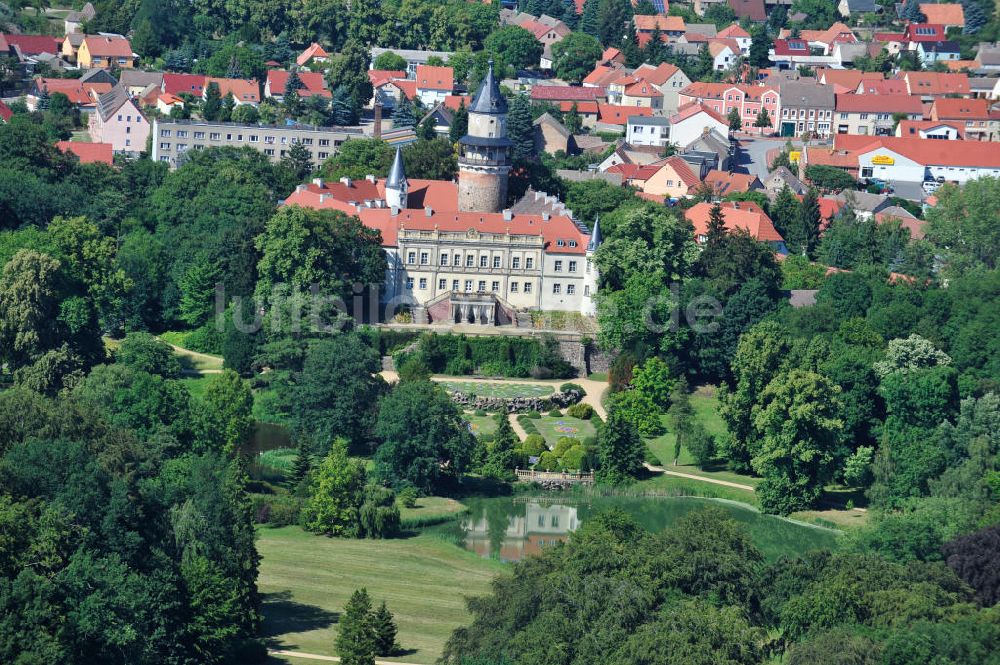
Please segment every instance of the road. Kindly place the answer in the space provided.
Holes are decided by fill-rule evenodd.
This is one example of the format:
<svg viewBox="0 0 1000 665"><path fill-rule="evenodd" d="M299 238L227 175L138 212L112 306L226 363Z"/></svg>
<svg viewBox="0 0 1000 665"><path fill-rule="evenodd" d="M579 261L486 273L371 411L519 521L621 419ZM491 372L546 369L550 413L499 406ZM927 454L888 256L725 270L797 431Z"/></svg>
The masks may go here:
<svg viewBox="0 0 1000 665"><path fill-rule="evenodd" d="M741 137L738 155L738 166L739 170L755 175L762 181L766 178L770 171L767 156L769 151L783 147L787 139L779 138L755 138ZM801 146L801 141L793 141L793 145Z"/></svg>

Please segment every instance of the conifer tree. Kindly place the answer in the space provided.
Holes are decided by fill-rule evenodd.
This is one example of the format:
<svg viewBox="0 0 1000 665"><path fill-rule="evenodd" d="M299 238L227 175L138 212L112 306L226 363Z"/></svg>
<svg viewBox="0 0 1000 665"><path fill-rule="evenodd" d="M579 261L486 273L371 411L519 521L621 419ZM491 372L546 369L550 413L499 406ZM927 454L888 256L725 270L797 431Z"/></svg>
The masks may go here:
<svg viewBox="0 0 1000 665"><path fill-rule="evenodd" d="M603 483L615 485L628 482L641 470L645 452L645 446L635 426L622 409L614 408L610 412L606 423L601 428L598 438L598 447L600 462L598 477Z"/></svg>
<svg viewBox="0 0 1000 665"><path fill-rule="evenodd" d="M209 121L215 121L220 118L222 111L222 106L221 95L219 85L215 82L210 82L205 91L205 99L202 105L201 114L204 120Z"/></svg>
<svg viewBox="0 0 1000 665"><path fill-rule="evenodd" d="M304 447L300 444L297 449L296 457L294 458L291 470L291 477L296 484L302 482L308 475L311 469L312 464L311 459Z"/></svg>
<svg viewBox="0 0 1000 665"><path fill-rule="evenodd" d="M331 101L331 118L334 125L341 126L347 126L356 124L357 120L357 115L354 108L352 99L348 91L342 85L333 91Z"/></svg>
<svg viewBox="0 0 1000 665"><path fill-rule="evenodd" d="M586 0L584 4L583 11L579 23L579 29L585 33L595 37L599 37L599 24L598 15L600 0Z"/></svg>
<svg viewBox="0 0 1000 665"><path fill-rule="evenodd" d="M978 0L962 0L961 4L963 8L965 23L962 30L963 34L976 34L987 22L987 17L982 6Z"/></svg>
<svg viewBox="0 0 1000 665"><path fill-rule="evenodd" d="M508 111L508 135L513 143L512 158L516 161L530 159L534 154L534 129L529 100L523 95L517 95L510 101Z"/></svg>
<svg viewBox="0 0 1000 665"><path fill-rule="evenodd" d="M344 610L338 623L339 629L335 644L337 653L341 660L342 665L374 665L376 650L376 636L372 620L372 603L366 588L362 587L353 593Z"/></svg>
<svg viewBox="0 0 1000 665"><path fill-rule="evenodd" d="M675 435L674 452L674 465L677 466L682 446L686 445L691 432L694 413L688 392L688 385L685 377L681 376L671 394L671 405L668 412Z"/></svg>
<svg viewBox="0 0 1000 665"><path fill-rule="evenodd" d="M388 657L393 655L397 651L396 638L398 630L392 614L388 609L384 600L380 605L372 614L371 620L375 636L375 654L380 657Z"/></svg>
<svg viewBox="0 0 1000 665"><path fill-rule="evenodd" d="M737 107L732 107L727 115L727 119L730 131L740 131L742 128L742 121Z"/></svg>
<svg viewBox="0 0 1000 665"><path fill-rule="evenodd" d="M40 92L37 98L37 111L44 111L48 110L50 103L50 95L48 91L47 86L43 84L42 90Z"/></svg>
<svg viewBox="0 0 1000 665"><path fill-rule="evenodd" d="M709 222L707 227L706 240L706 245L713 246L719 243L726 236L725 218L720 202L715 202L711 208L709 214Z"/></svg>
<svg viewBox="0 0 1000 665"><path fill-rule="evenodd" d="M452 117L452 123L449 130L449 137L452 142L457 142L468 133L468 113L463 99L459 107L454 113Z"/></svg>
<svg viewBox="0 0 1000 665"><path fill-rule="evenodd" d="M572 29L576 28L579 22L580 18L576 10L576 6L574 0L562 0L563 12L562 10L561 19L566 25Z"/></svg>
<svg viewBox="0 0 1000 665"><path fill-rule="evenodd" d="M412 105L410 101L405 99L401 99L393 113L393 122L395 128L408 127L415 127L417 123L417 119Z"/></svg>

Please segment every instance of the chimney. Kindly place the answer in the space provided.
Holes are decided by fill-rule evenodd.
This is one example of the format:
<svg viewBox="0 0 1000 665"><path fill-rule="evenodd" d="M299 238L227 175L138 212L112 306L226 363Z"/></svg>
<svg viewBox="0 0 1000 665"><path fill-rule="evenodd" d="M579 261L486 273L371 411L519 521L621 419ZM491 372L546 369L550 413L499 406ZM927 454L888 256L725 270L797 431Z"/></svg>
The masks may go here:
<svg viewBox="0 0 1000 665"><path fill-rule="evenodd" d="M375 184L376 180L375 176L371 174L367 174L365 178L369 183Z"/></svg>
<svg viewBox="0 0 1000 665"><path fill-rule="evenodd" d="M296 192L301 192L305 190L306 189L306 185L302 184L300 184L296 186Z"/></svg>
<svg viewBox="0 0 1000 665"><path fill-rule="evenodd" d="M543 212L542 215L542 220L547 222L550 218L550 214L547 212Z"/></svg>
<svg viewBox="0 0 1000 665"><path fill-rule="evenodd" d="M424 209L426 218L427 217L431 217L433 215L433 211L431 207L427 205Z"/></svg>
<svg viewBox="0 0 1000 665"><path fill-rule="evenodd" d="M349 188L352 186L352 182L350 178L348 177L342 177L341 179L340 177L340 182L344 185Z"/></svg>
<svg viewBox="0 0 1000 665"><path fill-rule="evenodd" d="M393 206L391 209L391 215L396 217L399 213L400 209L397 207Z"/></svg>
<svg viewBox="0 0 1000 665"><path fill-rule="evenodd" d="M374 105L374 113L373 136L376 139L381 139L382 131L382 106L381 102L376 102Z"/></svg>
<svg viewBox="0 0 1000 665"><path fill-rule="evenodd" d="M323 193L319 195L319 201L321 204L326 201L328 197L329 199L329 195L325 193Z"/></svg>
<svg viewBox="0 0 1000 665"><path fill-rule="evenodd" d="M502 211L503 215L503 220L508 222L512 220L512 212L509 208Z"/></svg>
<svg viewBox="0 0 1000 665"><path fill-rule="evenodd" d="M320 188L322 188L324 183L322 179L320 178L315 178L312 180L312 184Z"/></svg>

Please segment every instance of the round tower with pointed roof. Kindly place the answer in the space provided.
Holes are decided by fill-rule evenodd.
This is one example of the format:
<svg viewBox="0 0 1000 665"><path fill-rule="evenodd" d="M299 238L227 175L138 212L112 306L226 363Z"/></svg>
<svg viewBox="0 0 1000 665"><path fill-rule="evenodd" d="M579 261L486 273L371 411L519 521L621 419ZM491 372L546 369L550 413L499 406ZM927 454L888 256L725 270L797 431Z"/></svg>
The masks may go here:
<svg viewBox="0 0 1000 665"><path fill-rule="evenodd" d="M510 155L511 142L507 137L507 102L501 93L493 71L493 63L491 59L487 74L468 109L468 133L459 142L459 185L458 202L460 211L499 212L506 206L509 172L511 168Z"/></svg>
<svg viewBox="0 0 1000 665"><path fill-rule="evenodd" d="M595 219L588 244L586 248L586 260L583 284L583 296L581 300L581 313L588 316L596 316L597 310L595 297L597 292L599 280L599 272L595 260L595 255L603 240L598 214Z"/></svg>
<svg viewBox="0 0 1000 665"><path fill-rule="evenodd" d="M385 183L385 195L386 205L391 208L402 209L407 208L408 192L408 182L406 178L400 149L397 147L392 165Z"/></svg>

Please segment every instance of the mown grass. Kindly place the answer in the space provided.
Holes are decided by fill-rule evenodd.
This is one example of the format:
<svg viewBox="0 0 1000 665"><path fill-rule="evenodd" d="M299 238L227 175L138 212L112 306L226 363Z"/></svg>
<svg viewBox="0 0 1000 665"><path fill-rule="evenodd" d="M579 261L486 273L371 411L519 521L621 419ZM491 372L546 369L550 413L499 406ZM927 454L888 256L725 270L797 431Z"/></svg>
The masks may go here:
<svg viewBox="0 0 1000 665"><path fill-rule="evenodd" d="M263 632L271 647L333 656L337 616L355 589L365 586L377 604L385 599L399 626L398 640L404 651L396 660L430 665L440 656L445 642L455 628L469 622L463 597L486 594L492 577L504 570L503 564L479 557L431 535L421 535L401 540L362 540L332 539L307 533L298 527L260 528L257 545L262 558L258 582L263 598L264 623Z"/></svg>
<svg viewBox="0 0 1000 665"><path fill-rule="evenodd" d="M557 417L544 416L543 418L531 420L538 432L543 437L550 448L554 447L560 438L565 437L580 439L596 436L596 430L592 421L579 419L566 416Z"/></svg>
<svg viewBox="0 0 1000 665"><path fill-rule="evenodd" d="M493 434L496 430L497 424L495 415L482 416L478 416L470 412L466 412L463 416L466 421L470 423L470 429L474 435Z"/></svg>
<svg viewBox="0 0 1000 665"><path fill-rule="evenodd" d="M461 501L450 498L433 496L418 498L413 508L400 507L401 526L405 529L413 529L440 523L453 519L468 509Z"/></svg>
<svg viewBox="0 0 1000 665"><path fill-rule="evenodd" d="M180 379L185 387L188 389L193 398L199 399L203 398L209 384L213 377L210 375L203 375L201 376L185 376Z"/></svg>

